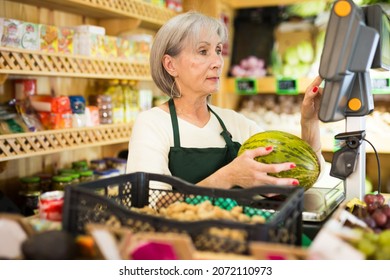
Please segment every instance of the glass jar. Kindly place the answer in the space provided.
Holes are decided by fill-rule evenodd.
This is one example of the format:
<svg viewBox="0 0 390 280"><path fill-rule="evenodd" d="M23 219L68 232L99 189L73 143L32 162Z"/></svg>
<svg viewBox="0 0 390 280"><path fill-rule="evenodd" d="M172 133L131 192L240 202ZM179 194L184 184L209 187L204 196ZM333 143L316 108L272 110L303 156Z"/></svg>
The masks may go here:
<svg viewBox="0 0 390 280"><path fill-rule="evenodd" d="M94 159L96 160L91 160L90 162L90 166L92 170L96 170L98 171L105 170L107 167L106 161L103 159Z"/></svg>
<svg viewBox="0 0 390 280"><path fill-rule="evenodd" d="M72 163L72 169L77 170L75 171L80 171L87 170L88 168L88 162L84 160L80 160L82 161L76 161Z"/></svg>
<svg viewBox="0 0 390 280"><path fill-rule="evenodd" d="M25 216L29 216L33 215L38 214L39 210L39 198L41 194L40 177L36 176L28 176L20 178L20 190L18 193L20 199L20 203L21 213Z"/></svg>
<svg viewBox="0 0 390 280"><path fill-rule="evenodd" d="M126 159L116 158L112 160L112 168L117 169L121 175L126 173L126 169L127 161Z"/></svg>
<svg viewBox="0 0 390 280"><path fill-rule="evenodd" d="M85 170L80 172L80 182L86 182L93 181L94 179L94 175L93 170Z"/></svg>
<svg viewBox="0 0 390 280"><path fill-rule="evenodd" d="M60 174L63 176L68 176L72 178L71 183L72 184L76 184L80 182L80 173L76 172L72 173L67 173L65 172Z"/></svg>
<svg viewBox="0 0 390 280"><path fill-rule="evenodd" d="M72 177L70 176L61 175L57 175L52 177L52 189L55 190L64 191L66 186L68 186L72 184Z"/></svg>

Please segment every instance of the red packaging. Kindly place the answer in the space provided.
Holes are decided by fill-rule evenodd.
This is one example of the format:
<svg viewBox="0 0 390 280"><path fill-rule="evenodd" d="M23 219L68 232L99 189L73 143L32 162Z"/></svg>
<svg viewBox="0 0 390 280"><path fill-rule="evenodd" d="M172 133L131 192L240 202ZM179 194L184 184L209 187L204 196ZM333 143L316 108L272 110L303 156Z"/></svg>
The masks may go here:
<svg viewBox="0 0 390 280"><path fill-rule="evenodd" d="M62 191L50 191L52 192L47 192L43 193L40 197L39 208L39 215L41 219L43 219L53 221L62 221L62 212L64 201L64 192Z"/></svg>

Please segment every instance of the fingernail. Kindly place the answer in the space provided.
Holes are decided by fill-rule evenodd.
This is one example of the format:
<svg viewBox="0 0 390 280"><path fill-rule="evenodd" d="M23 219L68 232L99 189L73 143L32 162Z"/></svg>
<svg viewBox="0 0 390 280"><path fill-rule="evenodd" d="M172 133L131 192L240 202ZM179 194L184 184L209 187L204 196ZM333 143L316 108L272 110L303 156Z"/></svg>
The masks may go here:
<svg viewBox="0 0 390 280"><path fill-rule="evenodd" d="M270 151L274 148L272 146L268 146L264 149L266 149L266 151Z"/></svg>
<svg viewBox="0 0 390 280"><path fill-rule="evenodd" d="M318 85L317 87L316 85L312 90L313 93L316 93L319 89Z"/></svg>
<svg viewBox="0 0 390 280"><path fill-rule="evenodd" d="M299 185L299 181L297 180L295 180L291 183L296 186Z"/></svg>
<svg viewBox="0 0 390 280"><path fill-rule="evenodd" d="M297 166L294 164L290 164L290 169L295 168Z"/></svg>

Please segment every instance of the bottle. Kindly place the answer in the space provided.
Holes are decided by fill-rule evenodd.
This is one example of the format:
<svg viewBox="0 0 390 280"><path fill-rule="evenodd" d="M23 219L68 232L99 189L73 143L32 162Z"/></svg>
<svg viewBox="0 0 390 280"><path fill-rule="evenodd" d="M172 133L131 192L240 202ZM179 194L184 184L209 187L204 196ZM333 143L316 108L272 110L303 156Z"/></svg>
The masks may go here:
<svg viewBox="0 0 390 280"><path fill-rule="evenodd" d="M109 85L104 94L110 96L111 96L112 104L112 108L113 116L112 114L113 122L114 123L124 123L125 121L124 104L124 98L121 83L120 85L119 80L109 80Z"/></svg>
<svg viewBox="0 0 390 280"><path fill-rule="evenodd" d="M129 81L125 80L122 80L121 82L123 98L124 110L124 122L126 123L130 123L131 121L131 90L129 86Z"/></svg>
<svg viewBox="0 0 390 280"><path fill-rule="evenodd" d="M137 87L137 82L135 81L130 81L128 84L128 89L126 92L125 100L126 99L125 103L128 103L129 108L129 112L128 114L129 118L129 122L134 122L140 110L139 105L139 93Z"/></svg>

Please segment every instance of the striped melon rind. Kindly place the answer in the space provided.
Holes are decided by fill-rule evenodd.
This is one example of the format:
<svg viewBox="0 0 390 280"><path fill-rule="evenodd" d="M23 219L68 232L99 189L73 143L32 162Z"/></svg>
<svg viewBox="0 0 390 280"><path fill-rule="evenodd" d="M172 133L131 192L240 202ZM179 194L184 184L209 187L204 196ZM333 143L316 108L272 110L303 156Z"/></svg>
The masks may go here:
<svg viewBox="0 0 390 280"><path fill-rule="evenodd" d="M264 163L274 163L293 162L297 165L295 168L277 173L269 173L268 175L280 178L293 178L297 179L302 187L306 190L311 187L317 180L320 173L320 166L316 155L310 145L300 138L292 134L281 131L271 130L269 131L261 132L254 135L244 142L239 150L238 155L242 154L245 150L258 148L259 147L273 146L273 150L271 153L265 156L256 157L255 160Z"/></svg>

